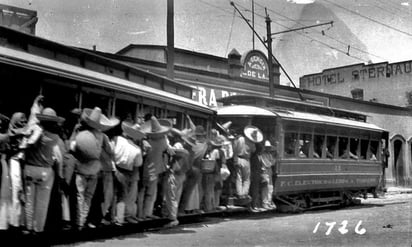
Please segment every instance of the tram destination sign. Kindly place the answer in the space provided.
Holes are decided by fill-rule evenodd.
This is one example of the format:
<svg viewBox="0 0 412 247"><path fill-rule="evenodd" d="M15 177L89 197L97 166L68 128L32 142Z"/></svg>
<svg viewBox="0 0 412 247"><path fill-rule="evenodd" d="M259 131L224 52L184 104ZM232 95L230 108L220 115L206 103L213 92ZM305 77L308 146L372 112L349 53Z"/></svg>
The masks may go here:
<svg viewBox="0 0 412 247"><path fill-rule="evenodd" d="M252 50L242 56L242 60L243 68L241 72L241 77L246 78L256 79L266 81L268 81L269 75L268 62L266 56L260 51L256 50Z"/></svg>

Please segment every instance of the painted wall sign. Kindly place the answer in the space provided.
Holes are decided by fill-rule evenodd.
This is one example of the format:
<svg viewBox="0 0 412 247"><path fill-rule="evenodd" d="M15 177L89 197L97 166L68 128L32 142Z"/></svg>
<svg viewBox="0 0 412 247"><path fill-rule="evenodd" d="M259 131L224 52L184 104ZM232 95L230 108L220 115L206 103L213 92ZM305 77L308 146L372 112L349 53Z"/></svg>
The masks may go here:
<svg viewBox="0 0 412 247"><path fill-rule="evenodd" d="M238 93L224 90L202 87L195 87L199 90L193 90L193 92L192 99L204 105L212 107L217 107L218 105L217 99L229 96L235 95Z"/></svg>
<svg viewBox="0 0 412 247"><path fill-rule="evenodd" d="M329 71L318 74L304 76L300 78L300 87L306 89L319 88L323 88L326 86L336 86L336 84L344 83L349 82L357 82L366 80L383 79L388 79L401 76L411 74L412 70L412 61L408 61L394 64L365 65L367 66L359 65L344 68L336 69L332 72Z"/></svg>
<svg viewBox="0 0 412 247"><path fill-rule="evenodd" d="M241 63L243 64L243 68L241 72L241 77L254 79L263 80L267 81L269 77L269 71L267 59L265 55L265 54L260 51L256 50L251 50L243 56L242 57Z"/></svg>

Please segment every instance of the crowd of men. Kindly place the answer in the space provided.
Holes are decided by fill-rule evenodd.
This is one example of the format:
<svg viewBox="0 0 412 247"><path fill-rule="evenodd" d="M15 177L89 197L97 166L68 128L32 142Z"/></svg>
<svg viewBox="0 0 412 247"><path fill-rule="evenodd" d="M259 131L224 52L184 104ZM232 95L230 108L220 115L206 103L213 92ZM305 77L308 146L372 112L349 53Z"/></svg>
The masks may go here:
<svg viewBox="0 0 412 247"><path fill-rule="evenodd" d="M0 230L17 230L29 234L35 234L45 231L48 226L75 229L94 228L99 225L122 224L137 224L142 221L160 218L166 218L171 221L165 226L170 227L178 225L178 216L186 214L201 213L226 209L228 201L220 199L233 196L240 200L245 200L252 211L275 208L272 200L273 184L272 180L276 157L275 149L268 141L264 141L263 133L256 127L249 125L236 130L230 129L231 122L220 124L208 133L202 125L193 125L190 116L186 116L191 127L180 130L173 127L170 121L148 114L139 122L106 117L99 107L71 111L77 122L71 132L63 127L64 118L58 116L52 108L44 108L42 104L43 97L39 96L34 101L29 118L20 112L14 113L10 119L0 113L0 154L1 158L0 209Z"/></svg>

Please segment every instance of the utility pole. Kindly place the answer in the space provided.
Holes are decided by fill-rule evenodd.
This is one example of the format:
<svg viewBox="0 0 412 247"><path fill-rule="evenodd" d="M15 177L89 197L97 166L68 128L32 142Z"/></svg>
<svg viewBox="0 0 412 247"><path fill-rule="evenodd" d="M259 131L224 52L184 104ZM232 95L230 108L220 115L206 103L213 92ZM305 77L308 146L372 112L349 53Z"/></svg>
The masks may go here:
<svg viewBox="0 0 412 247"><path fill-rule="evenodd" d="M272 51L272 47L271 28L271 20L268 14L267 14L265 19L267 31L267 47L268 53L269 79L269 95L270 97L274 97L274 87L273 68Z"/></svg>
<svg viewBox="0 0 412 247"><path fill-rule="evenodd" d="M254 0L252 0L252 26L254 31L255 26L254 23L255 25L254 18ZM253 50L255 50L255 35L253 31L252 32L252 36Z"/></svg>
<svg viewBox="0 0 412 247"><path fill-rule="evenodd" d="M174 79L174 49L174 0L167 0L167 75L170 79Z"/></svg>

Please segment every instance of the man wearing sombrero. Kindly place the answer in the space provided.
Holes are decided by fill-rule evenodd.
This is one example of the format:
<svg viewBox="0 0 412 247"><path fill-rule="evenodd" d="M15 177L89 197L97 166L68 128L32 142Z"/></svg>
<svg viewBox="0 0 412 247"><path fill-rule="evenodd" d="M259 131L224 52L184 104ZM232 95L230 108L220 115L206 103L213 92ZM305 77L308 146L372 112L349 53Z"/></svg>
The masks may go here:
<svg viewBox="0 0 412 247"><path fill-rule="evenodd" d="M116 170L116 178L120 185L116 207L116 224L123 224L125 221L129 223L138 223L137 217L137 206L136 204L138 191L139 169L143 162L142 150L136 143L136 141L140 141L146 136L141 130L139 124L132 124L129 122L123 121L121 125L123 134L115 137L113 141L114 143L114 158Z"/></svg>
<svg viewBox="0 0 412 247"><path fill-rule="evenodd" d="M25 203L26 225L27 230L37 232L43 232L49 206L50 196L55 176L53 166L57 165L58 167L62 166L62 155L58 146L59 137L57 134L59 126L64 120L64 118L57 116L56 112L51 108L44 108L40 114L36 114L36 118L39 122L37 126L32 125L31 127L33 130L37 128L27 141L27 146L25 152L26 157L25 162L24 174L26 202ZM60 178L63 174L58 174ZM58 168L57 171L62 171Z"/></svg>
<svg viewBox="0 0 412 247"><path fill-rule="evenodd" d="M81 122L84 129L76 134L70 145L71 150L73 151L76 158L79 161L76 170L75 180L77 191L77 217L76 221L78 229L80 230L84 227L95 191L98 179L98 174L101 169L101 164L100 157L103 149L108 153L112 153L108 138L102 132L114 127L119 124L119 120L114 118L110 119L103 115L100 108L96 107L93 109L87 108L83 109L81 117ZM89 226L94 227L91 223Z"/></svg>
<svg viewBox="0 0 412 247"><path fill-rule="evenodd" d="M255 143L260 143L263 139L263 135L261 131L256 127L251 125L247 125L243 130L243 135L240 134L234 142L233 150L234 154L234 161L236 176L236 193L238 197L242 199L249 198L250 178L250 161L251 155L256 151Z"/></svg>
<svg viewBox="0 0 412 247"><path fill-rule="evenodd" d="M153 215L154 204L157 198L159 178L159 175L166 171L166 167L163 155L168 148L166 136L172 127L169 121L159 121L155 116L151 116L150 120L146 121L141 127L142 132L146 135L151 148L147 153L143 166L142 186L139 192L139 218L155 219L159 217Z"/></svg>

